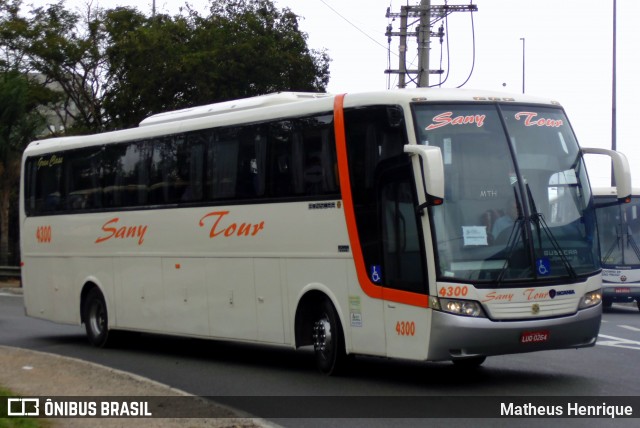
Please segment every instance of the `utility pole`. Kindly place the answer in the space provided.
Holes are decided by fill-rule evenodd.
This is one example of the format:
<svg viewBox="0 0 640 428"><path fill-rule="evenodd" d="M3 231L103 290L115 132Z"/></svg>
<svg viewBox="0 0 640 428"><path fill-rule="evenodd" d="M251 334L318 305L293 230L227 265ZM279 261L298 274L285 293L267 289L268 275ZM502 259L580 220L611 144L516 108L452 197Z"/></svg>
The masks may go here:
<svg viewBox="0 0 640 428"><path fill-rule="evenodd" d="M419 12L420 20L417 33L418 51L419 64L418 71L418 87L429 87L429 76L431 72L429 65L429 59L431 23L430 24L431 10L431 0L421 0L420 8Z"/></svg>
<svg viewBox="0 0 640 428"><path fill-rule="evenodd" d="M612 48L613 52L612 69L612 125L611 148L613 151L617 150L617 108L617 84L616 86L617 78L616 64L617 60L617 27L616 23L617 7L616 0L614 0L613 5L613 44ZM612 164L611 179L611 185L616 187L615 176L613 170L613 166Z"/></svg>
<svg viewBox="0 0 640 428"><path fill-rule="evenodd" d="M405 88L407 80L415 82L418 87L429 87L429 74L442 74L444 70L430 70L429 65L430 37L437 37L442 38L444 34L443 30L436 32L431 31L432 25L454 12L477 12L477 5L453 5L435 6L431 5L431 0L421 0L420 4L415 6L401 6L401 13L392 13L388 7L386 18L400 18L400 29L394 32L389 25L386 34L389 38L399 36L399 65L397 69L386 69L385 74L398 74L398 88ZM407 69L407 44L409 36L416 37L418 45L418 69ZM416 26L413 31L409 31L409 27ZM415 20L409 22L410 18Z"/></svg>
<svg viewBox="0 0 640 428"><path fill-rule="evenodd" d="M406 65L407 45L407 33L408 11L409 11L408 6L401 6L400 20L401 24L399 36L400 40L399 49L399 87L404 88L406 85L406 80L405 80L407 73Z"/></svg>
<svg viewBox="0 0 640 428"><path fill-rule="evenodd" d="M522 92L524 95L525 91L525 38L519 38L522 42Z"/></svg>

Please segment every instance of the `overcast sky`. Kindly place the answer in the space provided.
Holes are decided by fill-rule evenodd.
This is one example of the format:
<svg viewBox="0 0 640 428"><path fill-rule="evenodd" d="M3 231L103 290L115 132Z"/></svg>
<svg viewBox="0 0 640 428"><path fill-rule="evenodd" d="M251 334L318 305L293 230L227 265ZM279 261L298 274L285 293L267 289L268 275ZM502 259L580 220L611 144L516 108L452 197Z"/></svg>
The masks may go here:
<svg viewBox="0 0 640 428"><path fill-rule="evenodd" d="M529 94L550 97L560 102L565 108L582 147L611 148L613 0L473 0L479 11L473 14L464 12L454 13L449 16L446 28L449 38L447 63L447 44L443 45L443 68L450 73L443 87L458 87L473 73L464 87L522 93L523 73L522 60L525 55L525 91ZM390 23L397 32L400 23L386 18L386 11L399 12L402 5L418 5L418 0L274 0L279 8L288 7L301 17L301 30L308 34L308 45L314 49L326 49L331 58L329 92L336 93L386 89L397 85L396 77L389 78L384 72L391 58L391 68L398 68L398 38L392 38L390 49L385 32ZM636 27L640 11L640 0L617 0L617 125L617 146L629 159L633 169L640 166L640 138L634 130L635 116L634 100L640 96L640 91L634 77L640 75L637 48L640 44L640 30ZM591 182L596 185L608 185L609 179L609 163L589 159ZM119 5L134 6L144 12L151 12L152 0L92 0L107 9ZM156 11L174 15L185 0L156 0ZM430 69L440 68L440 42L432 38ZM191 0L191 4L202 12L205 1ZM416 59L417 53L411 45L407 57L410 62ZM470 0L448 1L449 5L468 5ZM634 176L634 184L640 187L640 171ZM433 5L444 5L446 0L432 0ZM438 83L439 78L432 75L430 84ZM87 0L72 0L80 5ZM32 0L36 5L46 0Z"/></svg>

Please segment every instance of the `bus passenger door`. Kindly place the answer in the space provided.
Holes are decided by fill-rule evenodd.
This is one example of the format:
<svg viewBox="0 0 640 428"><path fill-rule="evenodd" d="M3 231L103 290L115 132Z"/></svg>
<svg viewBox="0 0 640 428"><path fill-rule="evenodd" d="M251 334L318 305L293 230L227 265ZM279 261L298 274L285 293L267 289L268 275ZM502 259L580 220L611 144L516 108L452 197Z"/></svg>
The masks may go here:
<svg viewBox="0 0 640 428"><path fill-rule="evenodd" d="M381 240L381 262L380 270L381 280L384 285L384 310L387 345L387 356L392 357L421 358L427 355L428 325L427 312L424 307L412 304L400 303L396 300L412 300L408 298L397 299L399 295L407 296L407 292L417 294L426 294L427 286L424 250L419 216L416 211L416 195L411 167L406 164L385 171L378 180L379 231Z"/></svg>

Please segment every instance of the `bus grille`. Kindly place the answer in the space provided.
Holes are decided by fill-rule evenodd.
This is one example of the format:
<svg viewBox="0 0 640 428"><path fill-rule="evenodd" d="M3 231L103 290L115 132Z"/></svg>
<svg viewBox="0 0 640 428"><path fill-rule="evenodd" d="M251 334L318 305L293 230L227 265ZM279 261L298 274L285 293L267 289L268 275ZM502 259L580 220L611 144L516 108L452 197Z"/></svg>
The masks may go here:
<svg viewBox="0 0 640 428"><path fill-rule="evenodd" d="M524 319L547 318L571 314L577 312L578 301L575 299L564 299L562 300L537 301L527 302L497 303L485 305L489 318L502 320L511 319Z"/></svg>

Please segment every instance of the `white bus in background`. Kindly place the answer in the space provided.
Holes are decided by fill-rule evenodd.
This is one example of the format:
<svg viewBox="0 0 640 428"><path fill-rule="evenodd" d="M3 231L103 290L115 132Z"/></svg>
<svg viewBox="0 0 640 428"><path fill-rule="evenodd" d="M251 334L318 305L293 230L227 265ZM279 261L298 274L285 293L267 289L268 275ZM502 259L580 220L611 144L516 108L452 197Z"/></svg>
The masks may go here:
<svg viewBox="0 0 640 428"><path fill-rule="evenodd" d="M597 208L596 213L597 217L603 270L603 303L605 307L609 307L615 302L635 302L640 310L640 189L633 189L629 204L617 204L617 193L615 188L607 187L604 188L594 188L594 196Z"/></svg>
<svg viewBox="0 0 640 428"><path fill-rule="evenodd" d="M630 192L629 167L623 154L599 149L580 149L562 107L546 99L472 91L417 89L341 95L281 93L156 115L144 120L138 128L102 134L36 141L29 145L23 156L20 215L24 294L27 315L63 323L84 324L91 343L104 347L117 329L299 347L313 346L320 371L331 374L345 367L348 354L479 365L491 355L594 346L601 321L601 279L594 207L582 153L605 153L613 158L619 194Z"/></svg>

